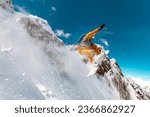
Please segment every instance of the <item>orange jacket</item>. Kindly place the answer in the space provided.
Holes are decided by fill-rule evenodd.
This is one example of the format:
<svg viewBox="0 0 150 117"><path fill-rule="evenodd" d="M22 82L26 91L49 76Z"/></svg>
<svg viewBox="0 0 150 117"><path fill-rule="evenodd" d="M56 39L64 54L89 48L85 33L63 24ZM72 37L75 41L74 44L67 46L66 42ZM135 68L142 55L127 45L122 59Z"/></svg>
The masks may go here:
<svg viewBox="0 0 150 117"><path fill-rule="evenodd" d="M100 47L96 47L98 46L94 44L90 44L92 45L88 47L86 46L79 46L77 47L77 51L78 51L80 55L84 55L88 58L88 62L91 62L92 63L94 59L95 54L96 55L99 55L101 52L101 48Z"/></svg>

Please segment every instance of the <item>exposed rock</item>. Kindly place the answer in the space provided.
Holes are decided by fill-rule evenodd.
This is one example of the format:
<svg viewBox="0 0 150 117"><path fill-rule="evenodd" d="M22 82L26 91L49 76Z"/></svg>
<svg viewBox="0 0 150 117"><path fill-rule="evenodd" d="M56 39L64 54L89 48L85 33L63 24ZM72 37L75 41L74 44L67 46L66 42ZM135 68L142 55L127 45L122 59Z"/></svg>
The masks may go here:
<svg viewBox="0 0 150 117"><path fill-rule="evenodd" d="M29 34L36 39L42 40L42 42L44 42L48 44L48 43L53 42L58 45L60 46L61 44L61 46L64 45L63 41L59 39L59 38L55 36L52 30L49 26L47 21L42 19L42 20L38 18L31 16L29 17L22 17L20 21L21 21L21 22L26 29Z"/></svg>
<svg viewBox="0 0 150 117"><path fill-rule="evenodd" d="M110 76L114 77L112 79L113 84L116 88L119 93L120 97L120 99L129 100L134 99L145 100L149 100L150 98L150 94L143 89L131 79L125 78L120 68L118 63L114 59L108 60L110 59L106 56L103 60L97 71L97 74L104 77L105 73L108 73L106 72L110 71Z"/></svg>
<svg viewBox="0 0 150 117"><path fill-rule="evenodd" d="M127 80L130 85L131 85L135 92L137 99L142 100L149 100L150 98L150 94L147 92L143 90L145 89L143 89L136 83L130 78L128 79Z"/></svg>
<svg viewBox="0 0 150 117"><path fill-rule="evenodd" d="M112 80L114 84L114 85L118 91L120 95L120 98L123 99L127 100L130 99L130 93L128 91L128 87L127 89L128 85L124 76L117 62L113 59L109 60L111 61L111 69L113 73L114 77Z"/></svg>
<svg viewBox="0 0 150 117"><path fill-rule="evenodd" d="M111 68L110 64L110 60L106 57L107 58L104 58L102 62L99 66L96 73L101 76L105 76L103 75L108 72Z"/></svg>

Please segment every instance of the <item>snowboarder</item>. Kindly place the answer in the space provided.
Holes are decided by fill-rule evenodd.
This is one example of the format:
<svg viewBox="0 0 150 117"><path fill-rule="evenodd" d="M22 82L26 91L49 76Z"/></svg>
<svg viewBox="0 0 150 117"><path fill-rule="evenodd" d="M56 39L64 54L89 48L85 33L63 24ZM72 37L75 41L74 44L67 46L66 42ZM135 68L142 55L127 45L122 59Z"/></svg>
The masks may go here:
<svg viewBox="0 0 150 117"><path fill-rule="evenodd" d="M9 10L13 11L13 9L12 0L0 0L0 8Z"/></svg>
<svg viewBox="0 0 150 117"><path fill-rule="evenodd" d="M93 44L92 41L97 33L101 31L105 26L105 24L102 24L101 26L86 34L82 36L78 42L79 43L77 49L78 52L82 55L86 56L88 60L88 62L93 62L94 58L95 55L99 55L101 52L101 48L99 47L96 46L98 45Z"/></svg>

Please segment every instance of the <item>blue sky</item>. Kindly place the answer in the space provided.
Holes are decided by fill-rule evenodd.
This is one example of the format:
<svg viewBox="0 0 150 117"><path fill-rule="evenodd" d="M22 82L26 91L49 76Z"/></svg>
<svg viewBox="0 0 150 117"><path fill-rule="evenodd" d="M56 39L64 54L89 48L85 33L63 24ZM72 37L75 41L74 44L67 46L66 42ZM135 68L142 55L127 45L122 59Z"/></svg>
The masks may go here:
<svg viewBox="0 0 150 117"><path fill-rule="evenodd" d="M135 76L141 76L146 78L149 77L150 79L150 11L150 0L12 0L16 7L18 6L23 8L27 11L33 14L43 18L47 20L53 29L54 30L59 29L59 31L62 35L61 39L63 39L66 44L73 44L77 42L81 35L95 28L104 22L107 26L107 30L104 30L95 37L95 42L102 44L101 39L106 39L110 45L108 49L110 50L109 56L116 58L121 67L126 75Z"/></svg>

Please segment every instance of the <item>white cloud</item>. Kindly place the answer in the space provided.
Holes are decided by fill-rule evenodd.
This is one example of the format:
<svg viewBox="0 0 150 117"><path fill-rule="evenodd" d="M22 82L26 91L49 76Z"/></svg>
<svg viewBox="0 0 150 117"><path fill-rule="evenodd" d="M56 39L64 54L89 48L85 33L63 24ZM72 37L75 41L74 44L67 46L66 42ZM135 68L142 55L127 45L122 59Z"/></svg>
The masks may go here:
<svg viewBox="0 0 150 117"><path fill-rule="evenodd" d="M142 87L143 87L143 88L148 86L149 88L150 86L150 80L146 80L142 77L138 77L128 76L129 77Z"/></svg>
<svg viewBox="0 0 150 117"><path fill-rule="evenodd" d="M108 48L109 45L106 39L101 39L101 42L107 46Z"/></svg>
<svg viewBox="0 0 150 117"><path fill-rule="evenodd" d="M53 11L57 11L56 7L52 6L51 7L52 12Z"/></svg>
<svg viewBox="0 0 150 117"><path fill-rule="evenodd" d="M64 30L58 29L56 29L55 32L56 36L68 38L71 36L71 33L65 33Z"/></svg>

